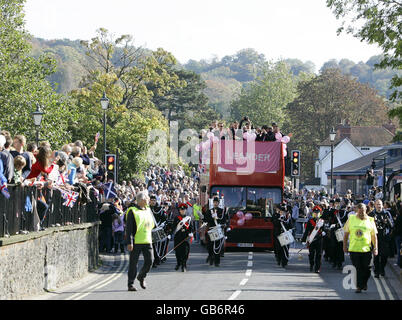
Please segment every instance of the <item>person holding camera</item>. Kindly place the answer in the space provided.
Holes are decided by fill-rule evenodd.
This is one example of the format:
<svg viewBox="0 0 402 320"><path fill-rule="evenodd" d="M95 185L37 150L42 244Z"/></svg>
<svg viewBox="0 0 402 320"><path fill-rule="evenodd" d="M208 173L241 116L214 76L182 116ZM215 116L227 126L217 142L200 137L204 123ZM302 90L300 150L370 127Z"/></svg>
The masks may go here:
<svg viewBox="0 0 402 320"><path fill-rule="evenodd" d="M374 259L374 273L376 278L379 278L380 275L384 277L385 275L385 267L387 263L388 258L390 255L390 251L391 233L393 226L393 220L391 214L383 208L383 201L379 199L375 201L375 209L368 215L373 217L378 231L378 255Z"/></svg>

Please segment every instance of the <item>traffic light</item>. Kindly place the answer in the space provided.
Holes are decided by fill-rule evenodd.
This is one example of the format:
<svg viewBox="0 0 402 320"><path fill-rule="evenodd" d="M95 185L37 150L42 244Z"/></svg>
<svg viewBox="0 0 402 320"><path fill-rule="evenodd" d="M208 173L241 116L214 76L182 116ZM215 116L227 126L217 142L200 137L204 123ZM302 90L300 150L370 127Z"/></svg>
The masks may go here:
<svg viewBox="0 0 402 320"><path fill-rule="evenodd" d="M295 177L296 176L300 176L300 151L296 150L294 150L293 152L292 150L291 168L291 176Z"/></svg>
<svg viewBox="0 0 402 320"><path fill-rule="evenodd" d="M115 181L116 175L116 155L110 154L108 155L106 155L106 169L108 176L107 174L108 179L113 179L113 181Z"/></svg>

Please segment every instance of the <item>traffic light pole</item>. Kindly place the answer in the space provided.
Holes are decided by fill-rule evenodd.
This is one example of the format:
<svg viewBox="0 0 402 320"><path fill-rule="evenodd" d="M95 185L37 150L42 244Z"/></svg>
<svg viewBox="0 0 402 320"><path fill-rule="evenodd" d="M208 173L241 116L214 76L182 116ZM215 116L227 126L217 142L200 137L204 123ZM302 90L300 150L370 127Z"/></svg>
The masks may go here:
<svg viewBox="0 0 402 320"><path fill-rule="evenodd" d="M106 156L107 152L106 149L106 110L104 110L104 114L103 125L104 125L103 132L104 151L104 161L105 165L107 165L106 160Z"/></svg>
<svg viewBox="0 0 402 320"><path fill-rule="evenodd" d="M116 148L116 165L115 169L116 175L115 180L117 184L119 180L118 181L119 173L119 148Z"/></svg>
<svg viewBox="0 0 402 320"><path fill-rule="evenodd" d="M330 195L332 199L334 193L333 186L333 142L331 145L331 186Z"/></svg>

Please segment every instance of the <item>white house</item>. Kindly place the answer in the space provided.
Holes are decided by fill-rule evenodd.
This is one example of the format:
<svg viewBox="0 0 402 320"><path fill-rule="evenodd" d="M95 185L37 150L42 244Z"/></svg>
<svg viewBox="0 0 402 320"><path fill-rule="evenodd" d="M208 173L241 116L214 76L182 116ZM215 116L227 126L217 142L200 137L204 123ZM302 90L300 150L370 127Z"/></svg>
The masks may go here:
<svg viewBox="0 0 402 320"><path fill-rule="evenodd" d="M350 126L349 122L345 120L345 124L341 124L336 127L336 137L334 142L333 161L333 168L338 167L344 164L379 150L385 146L390 144L395 134L395 126L391 123L381 126L364 127ZM326 172L331 171L331 143L328 136L328 138L319 144L319 151L318 158L315 163L315 178L319 178L321 182L319 185L329 187L330 185L330 179L327 178Z"/></svg>

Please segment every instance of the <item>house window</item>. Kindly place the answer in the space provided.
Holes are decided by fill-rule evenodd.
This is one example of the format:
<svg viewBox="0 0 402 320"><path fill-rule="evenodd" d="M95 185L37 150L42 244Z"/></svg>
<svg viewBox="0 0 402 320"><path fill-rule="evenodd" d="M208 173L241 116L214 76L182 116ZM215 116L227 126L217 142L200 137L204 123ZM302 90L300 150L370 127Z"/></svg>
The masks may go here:
<svg viewBox="0 0 402 320"><path fill-rule="evenodd" d="M364 150L365 151L369 151L371 149L367 147L362 147L361 150L363 151Z"/></svg>

